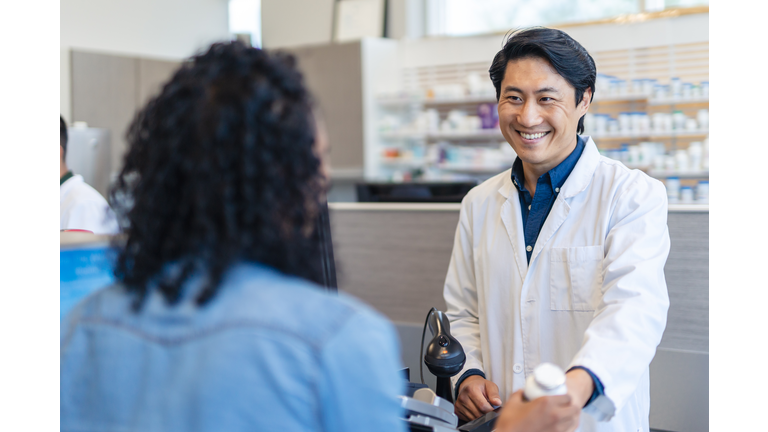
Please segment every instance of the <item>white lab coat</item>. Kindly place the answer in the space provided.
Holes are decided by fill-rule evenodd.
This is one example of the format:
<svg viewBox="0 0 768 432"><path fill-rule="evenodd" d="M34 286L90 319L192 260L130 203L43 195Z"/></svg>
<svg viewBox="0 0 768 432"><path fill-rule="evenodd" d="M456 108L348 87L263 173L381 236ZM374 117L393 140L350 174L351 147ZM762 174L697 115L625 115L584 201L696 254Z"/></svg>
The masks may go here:
<svg viewBox="0 0 768 432"><path fill-rule="evenodd" d="M60 230L69 229L80 229L90 231L96 234L117 234L119 230L115 216L105 199L91 186L85 183L81 175L75 175L60 185Z"/></svg>
<svg viewBox="0 0 768 432"><path fill-rule="evenodd" d="M525 377L541 362L553 362L565 370L576 365L587 367L597 375L605 387L606 398L600 398L600 405L616 408L615 416L609 422L597 422L593 416L582 414L580 431L649 431L649 366L665 327L669 302L663 270L670 246L667 224L667 198L663 184L637 170L630 170L619 162L600 156L592 138L584 137L586 144L583 153L561 190L542 228L528 265L519 197L508 170L472 189L463 200L444 292L452 333L464 347L467 357L464 369L454 377L453 384L467 369L478 368L498 386L503 400L524 386Z"/></svg>

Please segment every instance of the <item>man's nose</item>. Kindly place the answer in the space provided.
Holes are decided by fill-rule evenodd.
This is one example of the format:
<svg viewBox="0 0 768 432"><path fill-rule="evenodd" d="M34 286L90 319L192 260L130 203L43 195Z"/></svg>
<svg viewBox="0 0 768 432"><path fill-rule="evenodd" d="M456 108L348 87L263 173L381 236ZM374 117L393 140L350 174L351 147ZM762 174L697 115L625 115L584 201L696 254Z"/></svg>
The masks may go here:
<svg viewBox="0 0 768 432"><path fill-rule="evenodd" d="M518 115L518 123L522 126L527 128L532 127L539 125L542 121L542 119L539 112L539 108L535 101L526 101L522 106L520 111Z"/></svg>

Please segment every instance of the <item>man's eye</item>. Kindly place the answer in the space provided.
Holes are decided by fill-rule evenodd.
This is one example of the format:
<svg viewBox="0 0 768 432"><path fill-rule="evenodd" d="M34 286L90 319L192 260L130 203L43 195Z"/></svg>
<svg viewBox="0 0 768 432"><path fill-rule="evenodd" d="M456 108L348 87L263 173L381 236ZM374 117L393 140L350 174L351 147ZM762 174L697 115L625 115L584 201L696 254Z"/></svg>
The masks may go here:
<svg viewBox="0 0 768 432"><path fill-rule="evenodd" d="M521 98L516 96L509 96L508 98L510 101L517 102L521 101Z"/></svg>
<svg viewBox="0 0 768 432"><path fill-rule="evenodd" d="M546 102L552 101L554 99L550 97L543 97L542 96L541 101Z"/></svg>

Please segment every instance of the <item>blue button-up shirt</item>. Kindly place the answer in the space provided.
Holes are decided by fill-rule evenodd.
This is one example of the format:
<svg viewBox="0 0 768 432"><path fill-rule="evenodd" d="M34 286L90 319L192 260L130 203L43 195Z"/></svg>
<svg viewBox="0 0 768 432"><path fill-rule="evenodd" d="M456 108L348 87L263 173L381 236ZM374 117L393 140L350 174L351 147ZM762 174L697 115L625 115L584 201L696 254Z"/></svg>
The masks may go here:
<svg viewBox="0 0 768 432"><path fill-rule="evenodd" d="M525 179L522 161L518 156L512 167L512 182L517 187L522 213L527 259L529 263L537 239L545 221L552 208L561 188L574 168L585 148L585 144L581 137L577 136L577 145L570 155L558 165L538 178L534 196L525 188Z"/></svg>
<svg viewBox="0 0 768 432"><path fill-rule="evenodd" d="M577 142L576 146L569 156L558 165L538 178L534 196L525 187L525 179L522 161L519 157L514 162L511 175L513 183L518 190L523 222L527 259L529 263L538 237L546 219L552 208L563 185L573 170L582 154L586 144L581 137L577 135ZM589 373L593 380L595 389L587 405L599 396L604 394L604 388L598 377L590 370L584 367L578 366L571 369L582 369ZM458 398L458 390L463 380L472 375L480 375L485 378L484 373L478 369L469 369L458 379L455 391Z"/></svg>

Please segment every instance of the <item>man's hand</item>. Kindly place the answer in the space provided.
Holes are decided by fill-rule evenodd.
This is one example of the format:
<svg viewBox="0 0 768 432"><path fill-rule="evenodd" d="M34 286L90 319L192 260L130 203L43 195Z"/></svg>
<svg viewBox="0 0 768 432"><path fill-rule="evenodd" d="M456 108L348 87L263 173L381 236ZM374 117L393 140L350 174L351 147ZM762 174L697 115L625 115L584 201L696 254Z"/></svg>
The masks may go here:
<svg viewBox="0 0 768 432"><path fill-rule="evenodd" d="M588 372L582 369L573 369L566 374L566 384L569 396L571 396L573 405L579 409L583 408L592 395L594 388L594 382Z"/></svg>
<svg viewBox="0 0 768 432"><path fill-rule="evenodd" d="M461 384L455 406L455 412L459 418L466 421L470 421L475 419L486 413L495 410L492 405L499 406L502 404L497 385L479 375L473 375L465 379Z"/></svg>
<svg viewBox="0 0 768 432"><path fill-rule="evenodd" d="M581 408L575 405L570 395L549 396L541 397L529 402L523 400L523 390L519 390L511 396L502 409L495 425L495 431L502 432L574 432L579 425Z"/></svg>

